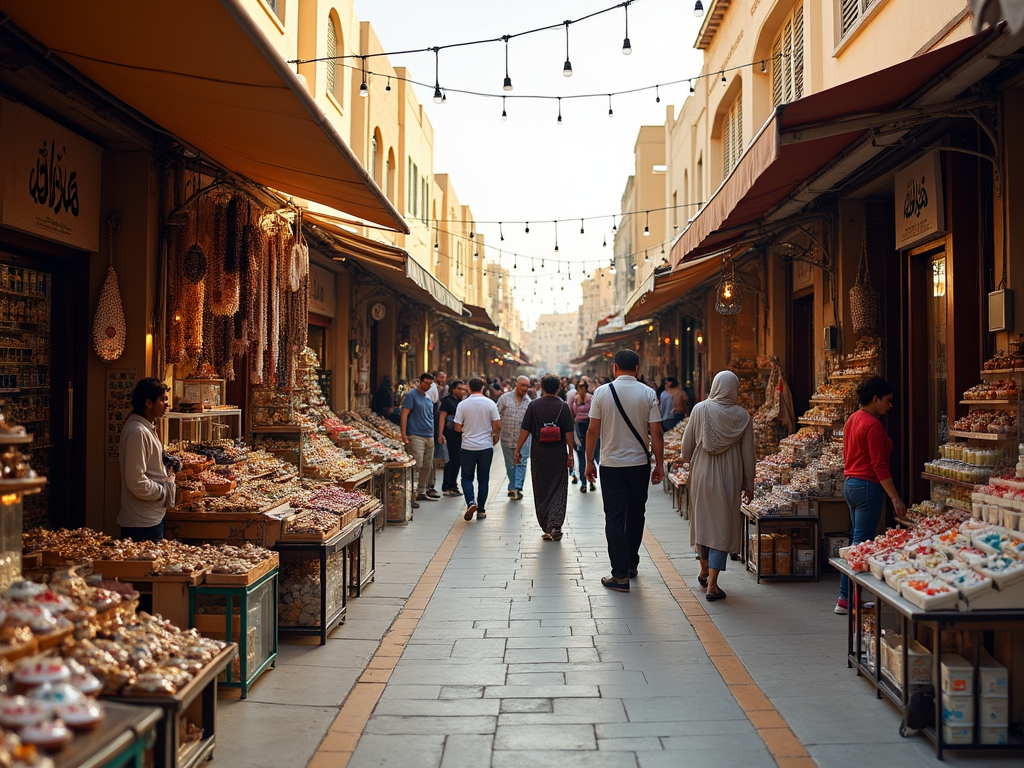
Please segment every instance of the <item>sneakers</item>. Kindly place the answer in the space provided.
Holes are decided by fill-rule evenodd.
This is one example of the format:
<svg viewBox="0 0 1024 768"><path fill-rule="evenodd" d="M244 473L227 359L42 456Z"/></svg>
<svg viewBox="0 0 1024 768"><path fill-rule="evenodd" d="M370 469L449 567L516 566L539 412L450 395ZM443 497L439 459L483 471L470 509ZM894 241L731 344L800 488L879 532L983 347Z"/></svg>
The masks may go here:
<svg viewBox="0 0 1024 768"><path fill-rule="evenodd" d="M572 484L576 485L579 481L575 473L570 474Z"/></svg>
<svg viewBox="0 0 1024 768"><path fill-rule="evenodd" d="M426 491L426 497L433 500L441 499L441 494L434 489L431 488Z"/></svg>
<svg viewBox="0 0 1024 768"><path fill-rule="evenodd" d="M508 497L513 500L516 500L517 496L517 494L515 490L508 490Z"/></svg>
<svg viewBox="0 0 1024 768"><path fill-rule="evenodd" d="M516 500L522 501L524 497L523 493L521 489L515 491L516 497L515 495Z"/></svg>
<svg viewBox="0 0 1024 768"><path fill-rule="evenodd" d="M587 491L587 486L585 482L584 482L580 484L580 489L581 493L586 493Z"/></svg>
<svg viewBox="0 0 1024 768"><path fill-rule="evenodd" d="M589 484L589 490L592 491L596 491L596 487L594 483L594 482L591 481Z"/></svg>
<svg viewBox="0 0 1024 768"><path fill-rule="evenodd" d="M464 515L464 520L468 521L472 520L478 509L478 505L474 502L468 505L466 511Z"/></svg>
<svg viewBox="0 0 1024 768"><path fill-rule="evenodd" d="M477 520L481 520L486 519L487 515L486 511L482 509L478 509L476 516Z"/></svg>
<svg viewBox="0 0 1024 768"><path fill-rule="evenodd" d="M849 611L848 604L848 600L843 598L839 598L835 607L834 612L839 615L847 615Z"/></svg>
<svg viewBox="0 0 1024 768"><path fill-rule="evenodd" d="M419 509L420 507L420 505L415 501L413 501L411 505L412 508L415 509Z"/></svg>
<svg viewBox="0 0 1024 768"><path fill-rule="evenodd" d="M424 501L428 499L427 495L424 493L420 493L416 495L415 500L418 501Z"/></svg>

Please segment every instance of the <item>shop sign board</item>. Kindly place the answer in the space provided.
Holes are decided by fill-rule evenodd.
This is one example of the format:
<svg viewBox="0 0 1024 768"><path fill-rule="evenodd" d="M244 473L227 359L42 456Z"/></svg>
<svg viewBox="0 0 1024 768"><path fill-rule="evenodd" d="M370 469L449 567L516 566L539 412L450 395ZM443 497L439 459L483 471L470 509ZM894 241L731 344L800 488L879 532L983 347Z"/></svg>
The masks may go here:
<svg viewBox="0 0 1024 768"><path fill-rule="evenodd" d="M905 250L945 230L940 157L938 152L930 152L899 171L895 175L895 192L896 250Z"/></svg>
<svg viewBox="0 0 1024 768"><path fill-rule="evenodd" d="M100 147L23 105L0 98L0 224L42 238L90 252L99 251L102 151Z"/></svg>
<svg viewBox="0 0 1024 768"><path fill-rule="evenodd" d="M309 299L309 311L318 314L332 318L337 317L337 306L336 275L332 272L311 263L310 268Z"/></svg>

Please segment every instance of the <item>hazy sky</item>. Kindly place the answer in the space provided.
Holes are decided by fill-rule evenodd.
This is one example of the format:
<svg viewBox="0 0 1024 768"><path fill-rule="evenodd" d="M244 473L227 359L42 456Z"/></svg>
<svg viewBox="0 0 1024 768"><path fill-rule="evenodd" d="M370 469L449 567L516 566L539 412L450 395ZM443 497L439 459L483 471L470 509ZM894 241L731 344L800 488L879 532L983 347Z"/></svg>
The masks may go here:
<svg viewBox="0 0 1024 768"><path fill-rule="evenodd" d="M686 84L660 89L661 103L656 103L654 91L612 98L613 118L608 118L608 98L562 100L563 125L557 124L558 102L508 98L508 121L501 121L502 100L449 93L443 106L432 103L432 89L416 89L435 129L434 172L450 174L461 202L470 205L477 220L532 221L529 235L522 224L503 226L504 242L499 241L498 225L479 224L488 244L507 250L500 261L512 270L512 251L521 254L514 272L514 297L528 329L542 312L574 311L580 302L583 271L610 264L612 256L611 214L618 213L624 185L633 168L633 148L639 126L664 123L668 104L681 105L689 90ZM602 94L690 77L700 72L701 55L692 47L701 22L693 16L693 0L636 0L629 8L629 33L633 54L623 56L624 12L622 8L569 26L569 53L574 76L562 76L566 47L564 26L509 41L509 73L515 89L506 96ZM615 4L615 0L355 0L359 19L371 22L387 51L432 47L511 34L580 17ZM501 42L440 51L441 87L502 95L505 48ZM433 53L391 56L392 65L408 67L414 80L434 82ZM555 228L542 220L574 219L558 226L559 253L554 253ZM579 217L609 215L604 221L587 221L581 236ZM551 259L571 261L558 269ZM488 248L490 260L500 256Z"/></svg>

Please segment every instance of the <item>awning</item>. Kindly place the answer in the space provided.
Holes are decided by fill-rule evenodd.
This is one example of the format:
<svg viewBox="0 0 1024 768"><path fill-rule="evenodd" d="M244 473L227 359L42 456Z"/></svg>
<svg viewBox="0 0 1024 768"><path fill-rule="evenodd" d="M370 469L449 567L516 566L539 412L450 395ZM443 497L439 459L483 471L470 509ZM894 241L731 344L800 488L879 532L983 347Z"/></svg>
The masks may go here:
<svg viewBox="0 0 1024 768"><path fill-rule="evenodd" d="M678 265L671 271L657 275L653 274L630 296L627 306L626 322L634 322L645 316L650 316L702 284L720 274L722 270L721 252L692 261L688 261Z"/></svg>
<svg viewBox="0 0 1024 768"><path fill-rule="evenodd" d="M242 0L176 0L172 2L141 2L137 0L105 0L99 3L52 0L0 0L0 9L15 25L129 107L225 168L281 192L323 204L351 215L408 233L408 224L370 177L289 66L245 10Z"/></svg>
<svg viewBox="0 0 1024 768"><path fill-rule="evenodd" d="M463 314L465 321L471 324L476 325L487 330L498 331L498 326L494 322L487 312L485 308L473 305L463 303Z"/></svg>
<svg viewBox="0 0 1024 768"><path fill-rule="evenodd" d="M598 321L597 326L599 328L607 326L610 322L610 321L616 317L621 313L616 312L609 315Z"/></svg>
<svg viewBox="0 0 1024 768"><path fill-rule="evenodd" d="M643 320L631 323L623 327L598 333L592 341L592 345L605 344L618 344L639 337L648 332L648 328L650 324L650 319Z"/></svg>
<svg viewBox="0 0 1024 768"><path fill-rule="evenodd" d="M303 222L312 225L331 238L337 251L389 285L401 294L429 307L436 308L460 317L463 313L463 303L428 271L419 264L404 250L392 245L375 241L348 231L334 222L323 218L314 213L304 213Z"/></svg>
<svg viewBox="0 0 1024 768"><path fill-rule="evenodd" d="M868 130L872 120L877 120L906 102L940 74L979 45L979 37L970 37L879 71L778 107L747 148L737 165L672 247L672 264L695 259L733 244L756 222L764 217L809 179L835 161ZM866 143L855 164L847 163L844 177L882 151L903 133ZM794 213L816 195L842 179L829 177L828 182L785 212Z"/></svg>
<svg viewBox="0 0 1024 768"><path fill-rule="evenodd" d="M578 357L570 361L570 365L582 365L617 349L617 345L613 343L597 343L591 342L586 351Z"/></svg>

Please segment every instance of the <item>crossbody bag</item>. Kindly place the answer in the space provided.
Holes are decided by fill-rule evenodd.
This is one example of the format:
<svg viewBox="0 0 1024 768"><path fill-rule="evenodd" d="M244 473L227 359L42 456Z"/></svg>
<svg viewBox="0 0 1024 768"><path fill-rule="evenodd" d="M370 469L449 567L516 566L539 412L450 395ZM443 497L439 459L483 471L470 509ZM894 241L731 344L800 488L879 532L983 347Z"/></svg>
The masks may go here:
<svg viewBox="0 0 1024 768"><path fill-rule="evenodd" d="M562 409L566 406L563 401L555 421L545 423L540 429L538 438L540 443L556 443L562 441L562 434L561 429L556 422L561 415Z"/></svg>
<svg viewBox="0 0 1024 768"><path fill-rule="evenodd" d="M646 441L641 436L630 420L623 407L613 384L609 383L609 389L614 399L617 408L629 429L642 447L649 466L651 459L651 453Z"/></svg>

